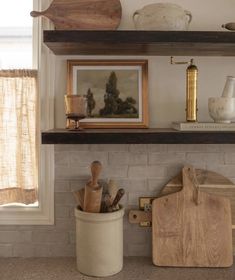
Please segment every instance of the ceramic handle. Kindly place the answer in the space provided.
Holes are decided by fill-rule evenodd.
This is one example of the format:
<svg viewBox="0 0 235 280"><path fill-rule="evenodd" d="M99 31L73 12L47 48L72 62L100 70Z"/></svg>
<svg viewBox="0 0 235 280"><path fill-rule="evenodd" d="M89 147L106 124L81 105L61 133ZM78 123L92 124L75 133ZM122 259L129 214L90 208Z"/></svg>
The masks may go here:
<svg viewBox="0 0 235 280"><path fill-rule="evenodd" d="M138 10L134 12L133 17L132 17L135 24L137 23L137 17L135 17L140 15L140 11Z"/></svg>
<svg viewBox="0 0 235 280"><path fill-rule="evenodd" d="M185 13L189 18L188 24L189 23L191 23L192 19L192 13L190 11L186 10L185 9Z"/></svg>

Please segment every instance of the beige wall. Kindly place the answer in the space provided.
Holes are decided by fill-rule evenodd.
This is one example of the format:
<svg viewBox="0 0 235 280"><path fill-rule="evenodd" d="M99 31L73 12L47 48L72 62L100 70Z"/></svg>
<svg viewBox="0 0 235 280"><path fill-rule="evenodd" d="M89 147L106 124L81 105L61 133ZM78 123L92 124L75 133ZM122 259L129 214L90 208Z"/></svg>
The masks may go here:
<svg viewBox="0 0 235 280"><path fill-rule="evenodd" d="M185 117L184 111L185 107L185 65L179 66L173 66L169 64L169 57L141 57L149 60L149 100L150 122L150 127L169 127L173 120L183 121ZM222 92L225 81L226 75L235 75L235 58L228 57L224 58L220 57L195 57L195 62L199 69L199 92L198 96L199 110L199 121L210 121L207 106L208 97L213 96L220 96ZM234 21L235 2L231 0L209 0L205 1L201 0L193 1L194 0L174 1L186 9L191 11L193 15L193 20L189 30L207 30L222 31L221 24L232 21ZM95 58L97 57L61 56L56 57L56 97L55 126L58 128L64 127L65 123L63 96L66 92L66 60L70 58L76 58L80 59L87 58ZM120 29L133 29L132 16L133 12L147 4L157 2L153 0L122 0L123 14ZM135 59L136 57L100 57L105 59L112 58L127 58ZM191 57L176 57L180 60L189 60ZM159 2L172 2L162 0Z"/></svg>

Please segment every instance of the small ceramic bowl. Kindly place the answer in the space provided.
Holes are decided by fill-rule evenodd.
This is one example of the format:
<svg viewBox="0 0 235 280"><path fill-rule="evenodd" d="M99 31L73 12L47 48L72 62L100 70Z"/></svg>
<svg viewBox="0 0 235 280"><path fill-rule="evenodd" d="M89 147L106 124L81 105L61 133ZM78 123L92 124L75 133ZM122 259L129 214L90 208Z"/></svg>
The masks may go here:
<svg viewBox="0 0 235 280"><path fill-rule="evenodd" d="M231 123L232 121L235 117L235 98L225 97L210 97L208 101L208 105L209 113L212 119L217 123Z"/></svg>

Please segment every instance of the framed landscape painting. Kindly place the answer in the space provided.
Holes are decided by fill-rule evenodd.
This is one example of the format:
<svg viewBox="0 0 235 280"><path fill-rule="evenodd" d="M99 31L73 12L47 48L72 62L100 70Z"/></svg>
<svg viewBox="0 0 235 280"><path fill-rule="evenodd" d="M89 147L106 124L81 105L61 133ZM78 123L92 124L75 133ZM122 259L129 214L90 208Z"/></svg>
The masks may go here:
<svg viewBox="0 0 235 280"><path fill-rule="evenodd" d="M148 128L148 98L147 94L148 88L148 64L147 60L68 60L67 64L68 68L68 72L67 95L81 95L87 97L87 117L80 121L82 127L87 128Z"/></svg>

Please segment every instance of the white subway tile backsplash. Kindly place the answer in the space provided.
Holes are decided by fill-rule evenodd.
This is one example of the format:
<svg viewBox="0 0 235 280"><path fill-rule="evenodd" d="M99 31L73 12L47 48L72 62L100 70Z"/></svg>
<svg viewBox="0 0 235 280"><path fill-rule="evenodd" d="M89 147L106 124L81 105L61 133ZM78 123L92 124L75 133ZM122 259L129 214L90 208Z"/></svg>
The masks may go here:
<svg viewBox="0 0 235 280"><path fill-rule="evenodd" d="M225 155L225 163L228 164L235 164L235 152L230 153L226 152Z"/></svg>
<svg viewBox="0 0 235 280"><path fill-rule="evenodd" d="M35 255L34 245L31 243L26 243L22 244L15 244L13 248L13 257L22 257L27 258L34 257Z"/></svg>
<svg viewBox="0 0 235 280"><path fill-rule="evenodd" d="M149 165L151 166L147 166L147 178L163 178L166 174L166 167L161 165Z"/></svg>
<svg viewBox="0 0 235 280"><path fill-rule="evenodd" d="M129 145L117 144L92 144L94 145L90 145L90 151L105 151L103 152L112 151L128 151L129 147Z"/></svg>
<svg viewBox="0 0 235 280"><path fill-rule="evenodd" d="M196 164L206 163L207 164L213 163L214 164L220 164L224 163L224 157L223 153L187 153L186 155L186 159L187 163L193 164L197 163Z"/></svg>
<svg viewBox="0 0 235 280"><path fill-rule="evenodd" d="M90 150L90 145L88 144L81 144L77 145L75 144L58 144L60 145L55 145L55 152L57 152L57 151L61 153L61 152L66 151L66 152L73 151L86 151Z"/></svg>
<svg viewBox="0 0 235 280"><path fill-rule="evenodd" d="M55 180L54 186L55 188L55 192L66 192L70 190L69 181L65 180Z"/></svg>
<svg viewBox="0 0 235 280"><path fill-rule="evenodd" d="M61 192L59 193L55 193L55 205L61 205L65 206L74 205L75 201L75 199L72 193L73 192L66 192L66 193Z"/></svg>
<svg viewBox="0 0 235 280"><path fill-rule="evenodd" d="M149 144L148 146L147 144L147 149L149 153L156 152L167 152L167 145L165 144Z"/></svg>
<svg viewBox="0 0 235 280"><path fill-rule="evenodd" d="M31 242L32 240L32 232L30 231L0 231L0 243L20 243Z"/></svg>
<svg viewBox="0 0 235 280"><path fill-rule="evenodd" d="M147 166L145 165L141 166L141 165L139 166L129 166L128 175L128 177L133 179L138 178L146 178L147 176Z"/></svg>
<svg viewBox="0 0 235 280"><path fill-rule="evenodd" d="M108 161L108 154L107 152L91 151L71 151L73 152L69 152L69 163L71 167L76 167L74 166L80 167L84 167L90 166L91 163L96 160L100 161L102 164L103 165L107 165Z"/></svg>
<svg viewBox="0 0 235 280"><path fill-rule="evenodd" d="M202 144L186 144L188 145L182 144L170 144L172 145L167 145L167 148L168 152L199 152L205 152L206 150L206 145Z"/></svg>
<svg viewBox="0 0 235 280"><path fill-rule="evenodd" d="M70 208L68 206L58 205L59 204L55 205L55 218L68 218L70 215Z"/></svg>
<svg viewBox="0 0 235 280"><path fill-rule="evenodd" d="M142 165L147 164L148 159L148 155L146 153L140 152L131 152L129 155L129 165Z"/></svg>
<svg viewBox="0 0 235 280"><path fill-rule="evenodd" d="M108 161L109 164L112 165L128 165L129 163L129 159L130 157L129 153L125 152L109 152Z"/></svg>
<svg viewBox="0 0 235 280"><path fill-rule="evenodd" d="M60 243L58 244L68 243L69 237L69 235L67 231L64 232L60 231L62 232L49 231L51 232L45 231L34 231L32 237L32 242L36 244L41 243L45 243L43 244L50 243L48 244L55 243Z"/></svg>
<svg viewBox="0 0 235 280"><path fill-rule="evenodd" d="M86 182L90 179L90 163L95 160L100 160L104 166L101 175L101 179L107 181L111 179L115 180L119 188L124 188L126 192L122 202L126 210L126 214L124 218L124 237L125 247L124 251L125 255L134 256L151 256L151 229L143 229L136 225L129 224L128 219L128 211L133 208L138 208L138 201L140 196L156 196L165 184L172 178L180 172L184 164L191 164L197 168L206 169L217 172L235 181L235 145L157 145L154 144L150 145L55 145L55 225L47 226L0 226L0 256L5 257L26 257L75 256L75 224L74 209L76 205L72 192L85 186Z"/></svg>
<svg viewBox="0 0 235 280"><path fill-rule="evenodd" d="M131 144L129 147L129 151L132 152L147 152L147 146L149 145L143 144Z"/></svg>
<svg viewBox="0 0 235 280"><path fill-rule="evenodd" d="M54 157L55 165L58 166L67 167L69 166L70 156L69 158L69 153L66 151L63 151L59 152L55 152L55 159Z"/></svg>
<svg viewBox="0 0 235 280"><path fill-rule="evenodd" d="M145 191L147 188L147 179L138 179L134 180L136 179L131 179L129 180L129 184L128 191L130 192L134 192Z"/></svg>
<svg viewBox="0 0 235 280"><path fill-rule="evenodd" d="M102 177L105 178L125 178L127 177L128 169L128 165L109 165L103 168Z"/></svg>
<svg viewBox="0 0 235 280"><path fill-rule="evenodd" d="M185 153L175 153L169 152L171 153L153 153L149 154L149 163L150 165L154 165L159 164L159 165L163 164L167 164L176 163L176 164L183 163L185 160Z"/></svg>
<svg viewBox="0 0 235 280"><path fill-rule="evenodd" d="M55 177L56 179L71 180L90 177L90 167L88 166L77 166L75 165L71 167L55 166Z"/></svg>

